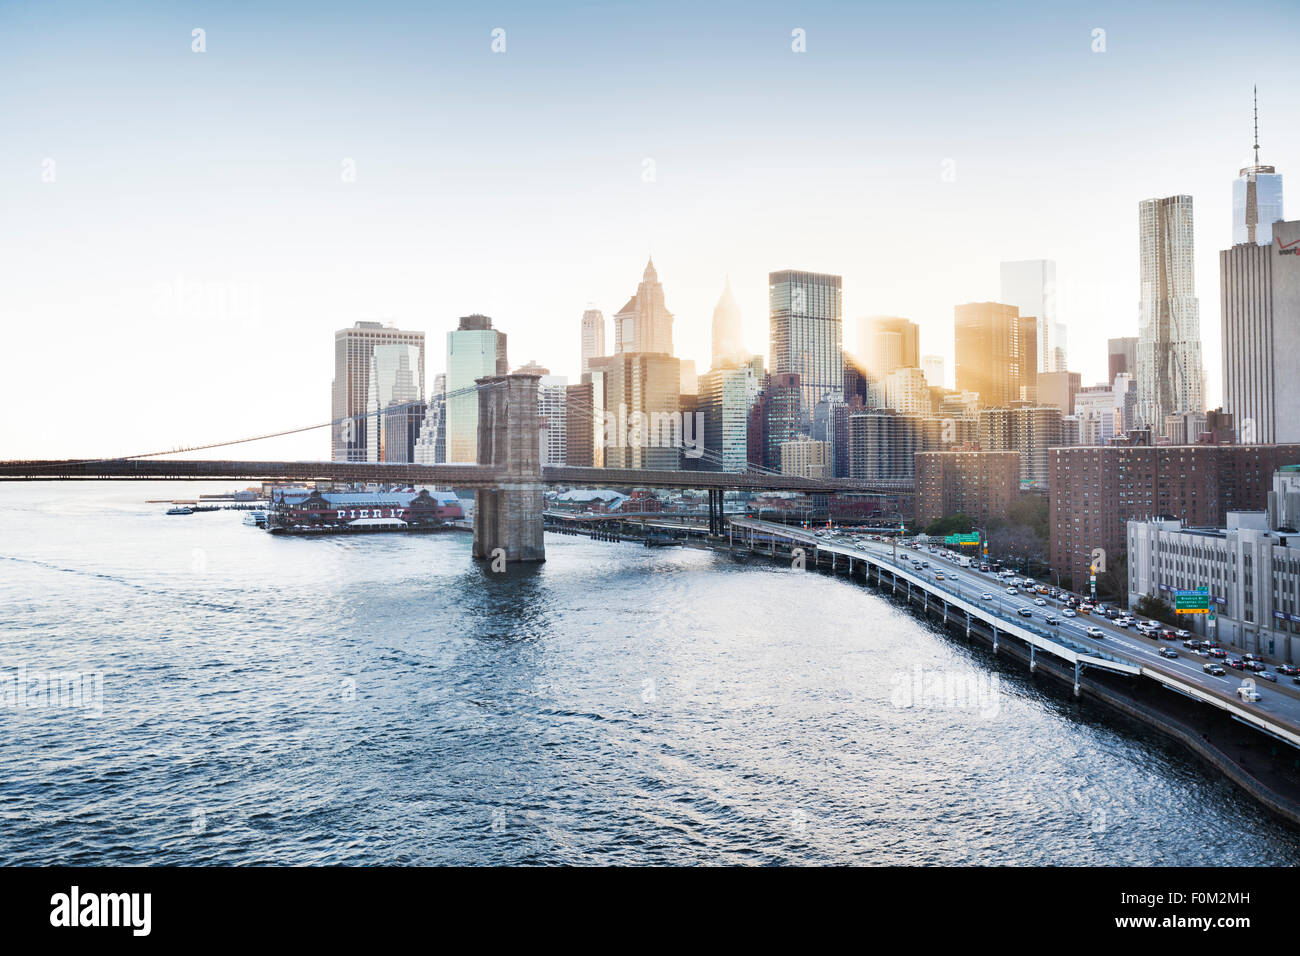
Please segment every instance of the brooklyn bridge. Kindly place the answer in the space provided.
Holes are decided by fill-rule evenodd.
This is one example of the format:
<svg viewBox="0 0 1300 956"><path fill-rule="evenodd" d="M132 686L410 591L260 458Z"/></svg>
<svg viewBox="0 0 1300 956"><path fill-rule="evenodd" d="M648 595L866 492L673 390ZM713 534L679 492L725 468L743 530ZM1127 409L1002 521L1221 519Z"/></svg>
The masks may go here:
<svg viewBox="0 0 1300 956"><path fill-rule="evenodd" d="M522 373L478 379L476 390L479 402L477 463L424 465L398 462L279 461L160 458L157 454L124 458L0 461L0 481L153 480L210 480L376 482L475 489L473 555L484 560L500 552L508 563L545 560L543 526L545 487L605 487L611 485L708 491L709 495L709 527L714 534L723 532L723 495L727 490L871 494L895 501L913 496L912 482L806 478L760 470L737 472L557 466L541 464L541 426L538 413L538 375ZM225 446L258 439L240 439Z"/></svg>

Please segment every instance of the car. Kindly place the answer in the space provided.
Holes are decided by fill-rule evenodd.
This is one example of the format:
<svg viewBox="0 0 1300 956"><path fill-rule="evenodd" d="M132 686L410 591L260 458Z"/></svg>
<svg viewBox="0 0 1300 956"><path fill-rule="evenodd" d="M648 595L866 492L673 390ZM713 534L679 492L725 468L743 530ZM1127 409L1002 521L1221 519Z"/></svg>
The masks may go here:
<svg viewBox="0 0 1300 956"><path fill-rule="evenodd" d="M1104 613L1108 619L1115 620L1120 616L1120 612L1114 608L1108 608Z"/></svg>
<svg viewBox="0 0 1300 956"><path fill-rule="evenodd" d="M927 569L931 566L928 561L921 561L920 564L923 569Z"/></svg>
<svg viewBox="0 0 1300 956"><path fill-rule="evenodd" d="M1214 676L1224 676L1226 672L1223 667L1216 663L1208 662L1203 665L1203 671Z"/></svg>
<svg viewBox="0 0 1300 956"><path fill-rule="evenodd" d="M1292 682L1295 684L1300 685L1300 675L1292 676Z"/></svg>
<svg viewBox="0 0 1300 956"><path fill-rule="evenodd" d="M1294 665L1287 664L1277 665L1277 670L1278 672L1288 676L1295 676L1300 675L1300 668L1298 668Z"/></svg>
<svg viewBox="0 0 1300 956"><path fill-rule="evenodd" d="M1077 614L1072 608L1066 607L1068 608L1063 609L1062 614L1063 616L1072 618L1077 616Z"/></svg>
<svg viewBox="0 0 1300 956"><path fill-rule="evenodd" d="M1132 619L1121 617L1114 621L1117 627L1127 628L1132 625Z"/></svg>
<svg viewBox="0 0 1300 956"><path fill-rule="evenodd" d="M1198 656L1204 658L1210 658L1210 651L1203 647L1196 649L1194 653Z"/></svg>
<svg viewBox="0 0 1300 956"><path fill-rule="evenodd" d="M1160 656L1169 659L1175 659L1179 657L1178 653L1171 648L1164 647L1160 651Z"/></svg>
<svg viewBox="0 0 1300 956"><path fill-rule="evenodd" d="M1095 626L1088 627L1086 632L1089 637L1094 638L1102 638L1104 635L1101 629Z"/></svg>
<svg viewBox="0 0 1300 956"><path fill-rule="evenodd" d="M1266 670L1266 666L1262 661L1254 660L1245 662L1245 669L1258 673L1262 672Z"/></svg>
<svg viewBox="0 0 1300 956"><path fill-rule="evenodd" d="M1256 675L1260 678L1273 683L1277 683L1277 675L1273 673L1265 671L1261 671Z"/></svg>
<svg viewBox="0 0 1300 956"><path fill-rule="evenodd" d="M1189 637L1190 635L1188 631L1184 629L1179 629L1175 631L1175 636L1181 639Z"/></svg>
<svg viewBox="0 0 1300 956"><path fill-rule="evenodd" d="M1201 641L1194 639L1183 640L1183 647L1191 649L1196 649L1200 647Z"/></svg>
<svg viewBox="0 0 1300 956"><path fill-rule="evenodd" d="M1227 652L1220 648L1213 648L1208 651L1209 655L1210 656L1217 659L1223 659L1227 657Z"/></svg>
<svg viewBox="0 0 1300 956"><path fill-rule="evenodd" d="M934 581L941 581L945 580L945 575L941 572L937 572L934 577Z"/></svg>
<svg viewBox="0 0 1300 956"><path fill-rule="evenodd" d="M1044 598L1036 598L1033 603L1037 606L1046 606L1047 602Z"/></svg>
<svg viewBox="0 0 1300 956"><path fill-rule="evenodd" d="M1227 658L1224 662L1227 666L1241 671L1244 667L1243 661L1238 658Z"/></svg>
<svg viewBox="0 0 1300 956"><path fill-rule="evenodd" d="M1045 619L1045 624L1052 626L1059 626L1059 620L1056 616L1052 615L1048 615Z"/></svg>
<svg viewBox="0 0 1300 956"><path fill-rule="evenodd" d="M1022 607L1018 608L1017 612L1019 616L1028 618L1032 616L1032 611L1028 608Z"/></svg>
<svg viewBox="0 0 1300 956"><path fill-rule="evenodd" d="M983 592L980 596L982 600L993 600L993 594L989 592Z"/></svg>
<svg viewBox="0 0 1300 956"><path fill-rule="evenodd" d="M1252 654L1248 653L1241 656L1244 661L1258 661L1262 659L1259 656Z"/></svg>
<svg viewBox="0 0 1300 956"><path fill-rule="evenodd" d="M1260 700L1260 696L1253 686L1242 686L1237 688L1236 693L1244 702L1256 702Z"/></svg>
<svg viewBox="0 0 1300 956"><path fill-rule="evenodd" d="M1007 587L1005 592L1009 595L1016 595L1019 593L1017 587Z"/></svg>
<svg viewBox="0 0 1300 956"><path fill-rule="evenodd" d="M1036 588L1038 594L1044 595L1048 594L1048 587L1041 585Z"/></svg>

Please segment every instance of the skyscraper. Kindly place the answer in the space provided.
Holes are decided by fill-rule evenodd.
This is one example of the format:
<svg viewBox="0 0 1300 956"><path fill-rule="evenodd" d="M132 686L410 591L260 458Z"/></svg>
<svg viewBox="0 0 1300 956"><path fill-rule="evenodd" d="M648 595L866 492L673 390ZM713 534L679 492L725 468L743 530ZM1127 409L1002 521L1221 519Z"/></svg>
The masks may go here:
<svg viewBox="0 0 1300 956"><path fill-rule="evenodd" d="M801 417L810 421L812 409L821 398L832 392L842 395L844 387L844 359L842 349L842 297L840 276L788 270L769 273L770 339L771 371L772 375L795 374L800 375L801 399ZM779 457L775 457L773 467L779 468Z"/></svg>
<svg viewBox="0 0 1300 956"><path fill-rule="evenodd" d="M921 366L928 384L933 387L945 387L945 359L939 355L924 355L921 361Z"/></svg>
<svg viewBox="0 0 1300 956"><path fill-rule="evenodd" d="M371 462L411 462L424 413L422 387L417 379L422 349L411 344L383 343L374 346L371 357L371 368L368 380L366 414L366 461Z"/></svg>
<svg viewBox="0 0 1300 956"><path fill-rule="evenodd" d="M1064 371L1068 368L1066 327L1059 314L1056 263L1052 260L1039 259L1000 263L1000 301L1017 307L1021 316L1033 316L1037 321L1037 364L1034 371Z"/></svg>
<svg viewBox="0 0 1300 956"><path fill-rule="evenodd" d="M447 333L447 448L445 460L450 463L472 463L478 460L478 419L479 399L473 388L478 378L508 374L506 334L493 329L490 318L479 313L460 318L457 330Z"/></svg>
<svg viewBox="0 0 1300 956"><path fill-rule="evenodd" d="M673 315L666 308L663 288L651 259L644 270L643 278L636 292L615 316L615 353L661 353L671 355L673 351L672 334Z"/></svg>
<svg viewBox="0 0 1300 956"><path fill-rule="evenodd" d="M669 354L621 352L601 363L593 364L593 384L596 371L604 366L604 407L607 423L613 415L613 444L605 440L603 464L608 468L642 468L672 470L680 468L682 450L686 437L697 443L701 437L693 432L688 436L684 434L680 413L680 361Z"/></svg>
<svg viewBox="0 0 1300 956"><path fill-rule="evenodd" d="M1300 221L1271 223L1272 244L1241 243L1220 252L1222 344L1224 409L1233 415L1236 431L1243 443L1300 442L1300 254Z"/></svg>
<svg viewBox="0 0 1300 956"><path fill-rule="evenodd" d="M418 350L415 372L415 380L420 396L424 393L424 351L425 337L423 332L404 331L376 322L363 321L335 333L335 371L332 386L332 417L333 421L331 458L336 461L363 462L367 460L367 407L370 396L370 381L374 348L379 345L412 345Z"/></svg>
<svg viewBox="0 0 1300 956"><path fill-rule="evenodd" d="M1108 379L1113 382L1116 375L1121 373L1136 374L1137 337L1121 337L1108 339Z"/></svg>
<svg viewBox="0 0 1300 956"><path fill-rule="evenodd" d="M1193 197L1180 195L1139 202L1140 250L1140 295L1139 338L1137 354L1138 414L1141 423L1161 432L1166 415L1187 411L1204 411L1204 381L1199 324L1199 305L1195 294L1193 258Z"/></svg>
<svg viewBox="0 0 1300 956"><path fill-rule="evenodd" d="M746 360L748 356L744 348L742 315L730 286L728 276L723 291L713 312L712 336L712 364L714 368L719 368L727 364L737 364Z"/></svg>
<svg viewBox="0 0 1300 956"><path fill-rule="evenodd" d="M603 313L598 309L593 308L585 311L582 318L581 335L581 370L584 374L590 370L590 360L605 355L605 323Z"/></svg>
<svg viewBox="0 0 1300 956"><path fill-rule="evenodd" d="M1233 213L1232 242L1234 246L1246 243L1268 245L1272 243L1272 224L1283 219L1283 191L1282 176L1270 165L1262 165L1259 159L1257 89L1254 116L1254 151L1253 162L1241 168L1233 186Z"/></svg>
<svg viewBox="0 0 1300 956"><path fill-rule="evenodd" d="M955 343L956 387L958 391L973 391L979 394L981 404L986 407L999 407L1020 399L1020 319L1016 305L984 301L956 306L954 327Z"/></svg>
<svg viewBox="0 0 1300 956"><path fill-rule="evenodd" d="M704 432L704 455L700 464L701 470L742 472L747 469L747 431L750 405L757 391L753 370L749 365L734 365L730 367L715 367L699 377L699 407L703 414Z"/></svg>
<svg viewBox="0 0 1300 956"><path fill-rule="evenodd" d="M905 318L893 316L872 316L858 321L858 346L859 356L866 364L867 370L881 380L897 368L920 368L919 325Z"/></svg>
<svg viewBox="0 0 1300 956"><path fill-rule="evenodd" d="M427 403L425 417L420 430L413 456L413 461L418 464L438 464L446 462L446 373L437 373L434 378L434 384Z"/></svg>

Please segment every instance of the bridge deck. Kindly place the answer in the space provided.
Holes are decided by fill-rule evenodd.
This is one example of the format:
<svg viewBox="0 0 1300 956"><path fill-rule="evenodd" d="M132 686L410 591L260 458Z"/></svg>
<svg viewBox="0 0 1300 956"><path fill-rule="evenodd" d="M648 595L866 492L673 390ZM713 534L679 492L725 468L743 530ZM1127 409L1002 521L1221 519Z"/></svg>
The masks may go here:
<svg viewBox="0 0 1300 956"><path fill-rule="evenodd" d="M464 464L423 465L396 463L246 461L219 460L121 459L109 460L0 461L0 480L21 481L50 480L205 480L385 482L407 484L432 484L468 488L490 488L498 486L498 469L488 465ZM845 479L822 480L770 474L595 468L548 466L542 468L542 484L585 487L634 486L658 488L862 493L901 496L913 493L912 482L868 482Z"/></svg>

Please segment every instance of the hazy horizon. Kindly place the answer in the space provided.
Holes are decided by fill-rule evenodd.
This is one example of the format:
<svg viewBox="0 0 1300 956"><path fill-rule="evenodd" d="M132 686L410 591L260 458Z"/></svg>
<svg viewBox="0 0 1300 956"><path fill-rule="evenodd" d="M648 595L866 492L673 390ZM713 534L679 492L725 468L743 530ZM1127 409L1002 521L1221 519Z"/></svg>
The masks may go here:
<svg viewBox="0 0 1300 956"><path fill-rule="evenodd" d="M0 102L11 144L0 158L1 254L9 267L0 302L8 333L2 368L8 394L39 415L7 416L0 458L130 455L327 421L335 331L369 319L426 332L427 382L445 368L445 336L462 314L485 312L508 336L511 368L533 360L577 381L581 313L594 305L609 319L634 291L650 254L663 281L678 355L708 369L712 310L729 275L752 352L767 354L767 273L788 267L843 276L846 349L857 347L856 320L875 313L905 316L921 324L921 353L943 355L951 384L953 307L997 298L1000 261L1046 258L1057 262L1071 367L1088 385L1105 378L1106 338L1138 333L1138 202L1183 193L1194 199L1197 280L1209 408L1221 404L1218 251L1230 245L1231 184L1251 150L1251 85L1259 84L1261 156L1300 191L1300 137L1287 75L1300 36L1290 4L1262 3L1243 13L1206 4L1015 7L736 4L541 8L501 3L484 12L390 4L381 9L285 4L269 9L131 4L110 9L72 3L0 7ZM231 451L234 457L329 458L327 430ZM792 52L792 30L806 31L806 52ZM505 29L505 53L492 52L493 29ZM194 28L204 29L205 53L192 52ZM1093 52L1095 28L1105 29L1105 52Z"/></svg>

